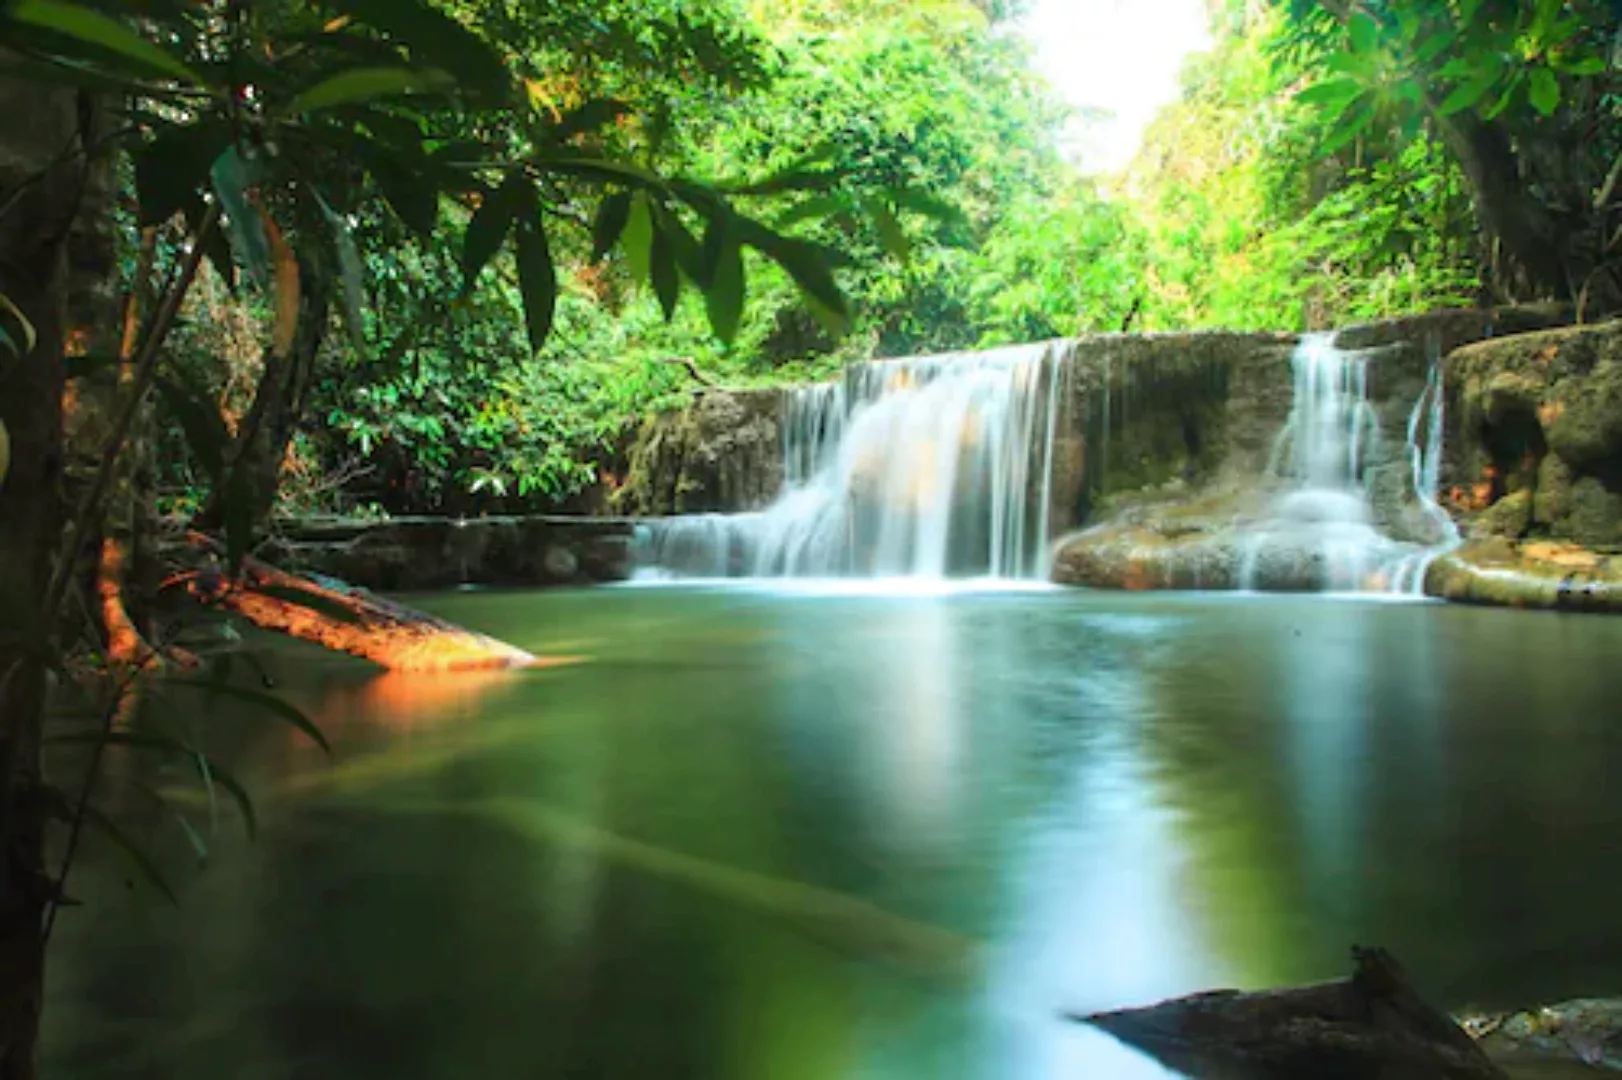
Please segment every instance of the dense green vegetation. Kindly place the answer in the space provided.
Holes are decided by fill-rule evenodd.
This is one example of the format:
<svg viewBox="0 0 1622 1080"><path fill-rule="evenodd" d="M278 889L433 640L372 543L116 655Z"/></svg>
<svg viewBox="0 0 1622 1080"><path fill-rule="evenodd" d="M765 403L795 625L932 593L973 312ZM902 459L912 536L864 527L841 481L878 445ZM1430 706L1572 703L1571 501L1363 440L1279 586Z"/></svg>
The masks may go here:
<svg viewBox="0 0 1622 1080"><path fill-rule="evenodd" d="M1534 269L1536 252L1573 244L1571 235L1512 245L1488 216L1457 128L1504 129L1503 141L1524 151L1507 167L1523 176L1576 128L1595 131L1561 181L1531 188L1556 206L1596 198L1619 147L1605 51L1614 26L1599 5L1434 4L1428 17L1369 4L1351 27L1316 5L1229 3L1215 10L1215 49L1189 62L1183 99L1163 112L1127 176L1100 181L1080 175L1056 148L1065 112L997 13L963 0L897 6L822 0L766 0L715 15L737 30L750 79L663 87L672 128L660 158L695 175L768 175L808 159L862 178L838 191L789 192L776 223L846 253L853 322L843 337L828 333L778 270L750 269L755 296L730 347L716 339L696 298L665 320L653 291L637 285L635 267L571 252L555 337L537 357L522 350L522 304L510 275L465 308L443 308L455 290L455 260L401 257L383 232L367 247L379 359L328 363L302 446L307 471L364 477L304 500L303 509L375 503L394 511L599 505L615 479L615 452L641 412L692 388L684 357L719 384L805 379L850 360L1117 329L1314 327L1474 302L1583 298L1612 274L1603 241L1578 273ZM1427 79L1443 101L1414 101L1411 90ZM1536 217L1537 205L1495 211L1513 222Z"/></svg>
<svg viewBox="0 0 1622 1080"><path fill-rule="evenodd" d="M474 512L611 508L625 441L644 412L704 384L767 383L826 374L855 359L1128 328L1295 328L1473 302L1560 301L1585 320L1622 310L1621 15L1598 0L1212 0L1214 51L1189 63L1183 99L1164 112L1126 176L1090 179L1063 158L1057 135L1068 117L1010 29L1014 0L0 0L0 385L0 1077L31 1076L40 961L104 748L119 745L131 688L151 660L152 495L175 522L224 538L225 565L190 577L220 586L283 512ZM39 775L49 675L75 647L120 677L93 681L94 757L80 790L49 789ZM147 740L239 795L180 729ZM46 820L66 826L68 858L45 866Z"/></svg>
<svg viewBox="0 0 1622 1080"><path fill-rule="evenodd" d="M1619 146L1608 54L1615 20L1603 4L1457 2L1388 6L1229 1L1212 5L1214 50L1188 62L1183 99L1163 111L1124 177L1088 178L1061 155L1057 135L1068 116L1009 27L1018 7L953 0L897 5L845 0L718 0L601 4L449 7L474 33L466 47L510 55L532 118L497 116L478 100L440 109L428 74L339 89L341 100L294 126L307 193L285 208L306 281L309 356L282 429L263 453L285 463L279 493L284 511L477 512L496 509L604 509L619 475L619 453L640 415L705 381L733 385L811 378L854 360L1118 329L1310 327L1482 301L1561 299L1604 308L1616 294L1606 180ZM499 192L501 173L454 159L456 147L524 146L537 122L557 147L706 181L759 206L759 221L840 263L838 313L761 248L738 256L720 293L673 295L683 281L710 285L699 204L647 219L615 199L591 205L615 186L570 164L545 174L545 260L556 272L540 317L526 303L522 243L477 249L493 268L470 277L460 236L482 185ZM226 438L253 406L275 315L266 266L253 267L235 235L246 279L232 296L190 297L172 352L195 397L220 403ZM187 516L203 505L213 464L198 458L196 439L163 439L159 462L165 509ZM320 43L317 17L298 5L269 5L252 32ZM320 66L301 59L261 72L271 110L310 86ZM176 207L144 197L125 229L126 269L135 266L136 230ZM197 211L162 226L158 249L172 257ZM134 164L171 152L161 120ZM336 223L345 243L317 254L307 242ZM664 220L675 247L653 251ZM346 42L344 64L373 60ZM594 244L594 220L617 234ZM220 325L246 328L225 343Z"/></svg>

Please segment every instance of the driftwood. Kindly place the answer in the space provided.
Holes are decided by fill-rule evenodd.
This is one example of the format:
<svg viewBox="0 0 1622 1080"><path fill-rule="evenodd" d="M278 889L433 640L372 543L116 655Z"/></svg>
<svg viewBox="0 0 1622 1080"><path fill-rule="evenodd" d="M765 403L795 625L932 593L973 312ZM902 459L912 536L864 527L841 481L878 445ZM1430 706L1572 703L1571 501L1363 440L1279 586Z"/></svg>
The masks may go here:
<svg viewBox="0 0 1622 1080"><path fill-rule="evenodd" d="M290 574L249 556L233 576L220 564L218 544L196 532L187 539L204 564L171 577L171 584L183 584L190 594L201 602L239 615L257 626L370 660L389 670L427 672L523 667L537 664L537 658L513 646L331 578Z"/></svg>
<svg viewBox="0 0 1622 1080"><path fill-rule="evenodd" d="M1394 958L1384 950L1353 948L1354 971L1350 979L1303 987L1251 993L1229 990L1198 994L1143 1008L1071 1017L1101 1029L1175 1070L1198 1080L1507 1080L1507 1076L1452 1019L1423 1002Z"/></svg>

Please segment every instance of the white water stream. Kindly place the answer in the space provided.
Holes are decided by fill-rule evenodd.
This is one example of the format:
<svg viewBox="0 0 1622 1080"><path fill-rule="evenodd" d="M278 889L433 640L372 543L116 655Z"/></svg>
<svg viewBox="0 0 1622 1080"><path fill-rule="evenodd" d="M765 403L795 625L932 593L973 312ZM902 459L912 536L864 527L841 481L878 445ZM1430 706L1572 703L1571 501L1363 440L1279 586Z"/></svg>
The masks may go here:
<svg viewBox="0 0 1622 1080"><path fill-rule="evenodd" d="M864 577L1041 579L1046 578L1058 360L1049 346L1036 344L976 353L869 362L852 366L842 380L788 390L783 426L785 490L771 506L755 513L697 515L647 521L637 537L636 566L687 577Z"/></svg>

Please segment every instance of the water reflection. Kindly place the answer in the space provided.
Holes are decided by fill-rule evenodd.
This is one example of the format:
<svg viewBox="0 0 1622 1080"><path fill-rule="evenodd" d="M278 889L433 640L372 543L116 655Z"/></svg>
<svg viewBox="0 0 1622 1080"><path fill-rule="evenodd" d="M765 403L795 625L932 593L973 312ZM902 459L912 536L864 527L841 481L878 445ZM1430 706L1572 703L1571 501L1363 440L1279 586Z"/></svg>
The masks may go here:
<svg viewBox="0 0 1622 1080"><path fill-rule="evenodd" d="M601 1077L844 1080L1165 1076L1158 1068L1061 1014L1131 1005L1215 985L1253 986L1337 975L1353 940L1391 945L1441 1001L1521 1002L1611 990L1622 967L1621 789L1607 778L1622 749L1609 659L1622 647L1622 623L1388 605L1047 593L885 597L631 588L578 596L457 595L446 613L543 652L550 634L594 642L595 663L551 671L421 680L287 666L282 679L338 740L333 764L296 748L274 728L222 750L263 795L259 843L221 843L213 866L182 876L179 914L125 895L118 863L93 859L80 882L93 905L64 915L51 974L46 1071L88 1079L211 1075L405 1080L466 1074Z"/></svg>

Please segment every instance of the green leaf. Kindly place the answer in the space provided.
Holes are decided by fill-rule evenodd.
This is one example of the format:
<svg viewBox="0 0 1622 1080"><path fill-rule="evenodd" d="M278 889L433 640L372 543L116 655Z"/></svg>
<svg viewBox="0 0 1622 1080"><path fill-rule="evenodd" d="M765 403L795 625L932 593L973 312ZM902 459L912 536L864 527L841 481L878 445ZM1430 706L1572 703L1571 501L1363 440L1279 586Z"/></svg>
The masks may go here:
<svg viewBox="0 0 1622 1080"><path fill-rule="evenodd" d="M712 330L724 344L731 345L736 336L742 315L746 285L741 247L725 218L712 222L711 233L706 234L705 248L707 257L713 245L713 257L709 257L709 282L705 289L706 311Z"/></svg>
<svg viewBox="0 0 1622 1080"><path fill-rule="evenodd" d="M1468 29L1475 21L1484 0L1459 0L1459 22L1462 28Z"/></svg>
<svg viewBox="0 0 1622 1080"><path fill-rule="evenodd" d="M323 732L308 716L281 697L258 689L207 677L178 676L165 679L162 686L193 690L213 696L224 696L248 703L274 715L278 719L301 732L324 751L330 754L331 747Z"/></svg>
<svg viewBox="0 0 1622 1080"><path fill-rule="evenodd" d="M462 260L465 292L471 291L479 274L500 248L525 201L533 198L533 192L522 169L514 167L508 174L499 188L487 194L473 215L466 230Z"/></svg>
<svg viewBox="0 0 1622 1080"><path fill-rule="evenodd" d="M1351 16L1348 25L1351 47L1354 52L1362 54L1371 53L1378 45L1379 27L1374 18L1365 12L1357 11Z"/></svg>
<svg viewBox="0 0 1622 1080"><path fill-rule="evenodd" d="M342 105L358 104L384 97L441 91L453 83L443 72L426 72L403 67L358 67L334 74L300 92L287 106L287 114L303 114Z"/></svg>
<svg viewBox="0 0 1622 1080"><path fill-rule="evenodd" d="M546 157L539 162L547 171L603 182L618 182L627 183L637 187L663 190L666 186L658 175L632 163L599 158L558 158Z"/></svg>
<svg viewBox="0 0 1622 1080"><path fill-rule="evenodd" d="M1527 80L1527 70L1523 68L1515 71L1495 103L1482 114L1484 119L1491 120L1502 114L1511 104L1516 93Z"/></svg>
<svg viewBox="0 0 1622 1080"><path fill-rule="evenodd" d="M148 41L116 20L80 5L59 0L14 0L4 14L14 21L52 31L111 53L160 75L188 83L200 84L204 81L188 66L160 47Z"/></svg>
<svg viewBox="0 0 1622 1080"><path fill-rule="evenodd" d="M871 200L868 206L869 214L879 234L881 245L885 251L899 262L905 264L909 260L911 252L910 242L893 211L881 201Z"/></svg>
<svg viewBox="0 0 1622 1080"><path fill-rule="evenodd" d="M680 278L674 246L666 230L662 228L656 228L652 236L650 256L650 274L653 287L667 322L673 319L680 293Z"/></svg>
<svg viewBox="0 0 1622 1080"><path fill-rule="evenodd" d="M552 329L558 295L556 272L547 238L540 217L536 216L522 222L518 228L516 250L519 280L529 341L532 349L538 351L542 348Z"/></svg>
<svg viewBox="0 0 1622 1080"><path fill-rule="evenodd" d="M1440 115L1449 116L1460 112L1477 104L1499 80L1502 74L1502 63L1498 62L1484 65L1472 76L1458 86L1446 97L1438 108Z"/></svg>
<svg viewBox="0 0 1622 1080"><path fill-rule="evenodd" d="M1545 117L1552 115L1558 107L1561 99L1561 90L1555 74L1546 67L1536 67L1530 72L1528 94L1529 99L1534 108Z"/></svg>
<svg viewBox="0 0 1622 1080"><path fill-rule="evenodd" d="M375 137L360 143L360 153L367 171L399 220L422 239L431 238L437 226L439 207L439 188L435 180L435 172L421 148L421 135L412 124L403 124L396 131L381 115L368 118L367 126L373 129ZM382 130L390 132L386 138Z"/></svg>
<svg viewBox="0 0 1622 1080"><path fill-rule="evenodd" d="M1365 83L1372 79L1376 65L1374 56L1356 54L1349 51L1342 50L1331 54L1324 60L1324 66L1327 71L1356 78Z"/></svg>
<svg viewBox="0 0 1622 1080"><path fill-rule="evenodd" d="M334 246L339 272L340 293L345 323L352 345L360 356L365 357L369 351L364 331L363 311L367 305L363 277L363 264L358 248L348 224L319 193L311 189L333 234Z"/></svg>
<svg viewBox="0 0 1622 1080"><path fill-rule="evenodd" d="M1445 32L1435 34L1429 38L1416 49L1415 56L1416 61L1422 65L1428 65L1450 46L1455 42L1453 35Z"/></svg>
<svg viewBox="0 0 1622 1080"><path fill-rule="evenodd" d="M702 288L707 286L709 280L701 245L688 229L676 212L656 202L653 206L653 218L655 227L659 234L664 236L669 245L677 266L689 279Z"/></svg>
<svg viewBox="0 0 1622 1080"><path fill-rule="evenodd" d="M22 334L24 345L18 357L31 354L37 343L37 332L33 324L16 304L5 293L0 293L0 315L14 322ZM12 341L14 351L15 343L8 334L8 341Z"/></svg>
<svg viewBox="0 0 1622 1080"><path fill-rule="evenodd" d="M97 828L125 857L133 868L172 905L180 907L178 897L157 865L145 851L107 815L97 808L87 803L83 809L84 822Z"/></svg>
<svg viewBox="0 0 1622 1080"><path fill-rule="evenodd" d="M628 267L634 279L639 282L648 282L651 274L651 250L653 235L652 215L646 193L638 191L632 199L626 224L623 230L621 245L626 257Z"/></svg>
<svg viewBox="0 0 1622 1080"><path fill-rule="evenodd" d="M1348 76L1319 82L1302 90L1296 95L1295 100L1303 105L1326 106L1342 106L1364 93L1364 86L1358 81Z"/></svg>
<svg viewBox="0 0 1622 1080"><path fill-rule="evenodd" d="M772 195L792 191L824 192L832 189L845 179L844 170L790 168L757 182L730 186L723 189L731 194L750 196Z"/></svg>
<svg viewBox="0 0 1622 1080"><path fill-rule="evenodd" d="M1553 61L1561 72L1576 77L1588 77L1604 73L1608 67L1607 63L1602 57L1589 55L1577 58L1569 61L1557 57Z"/></svg>
<svg viewBox="0 0 1622 1080"><path fill-rule="evenodd" d="M1364 102L1351 111L1349 118L1339 122L1321 147L1321 152L1326 155L1335 153L1348 144L1369 128L1376 114L1377 108L1371 94Z"/></svg>
<svg viewBox="0 0 1622 1080"><path fill-rule="evenodd" d="M601 261L613 249L626 229L631 209L631 193L623 190L610 193L601 201L593 225L593 239L592 262Z"/></svg>
<svg viewBox="0 0 1622 1080"><path fill-rule="evenodd" d="M503 58L484 41L459 22L421 0L329 0L330 7L353 16L371 27L382 30L407 47L415 58L424 64L444 68L461 87L504 100L511 98L512 78Z"/></svg>
<svg viewBox="0 0 1622 1080"><path fill-rule="evenodd" d="M813 306L813 312L842 328L849 326L849 304L835 281L827 254L817 246L804 241L782 236L746 219L740 219L744 240L785 270L803 292L820 306L821 312Z"/></svg>
<svg viewBox="0 0 1622 1080"><path fill-rule="evenodd" d="M846 200L838 195L818 195L804 200L772 218L779 228L784 228L812 219L829 217L847 210Z"/></svg>
<svg viewBox="0 0 1622 1080"><path fill-rule="evenodd" d="M231 146L214 161L211 171L214 190L221 202L230 232L232 249L241 255L253 281L261 289L269 286L271 260L269 242L260 216L248 201L247 190L256 179L257 170L252 162L245 160L236 146Z"/></svg>
<svg viewBox="0 0 1622 1080"><path fill-rule="evenodd" d="M139 226L162 225L195 199L199 191L208 181L211 166L231 146L230 129L223 123L204 122L166 128L154 139L133 151L135 171Z"/></svg>

